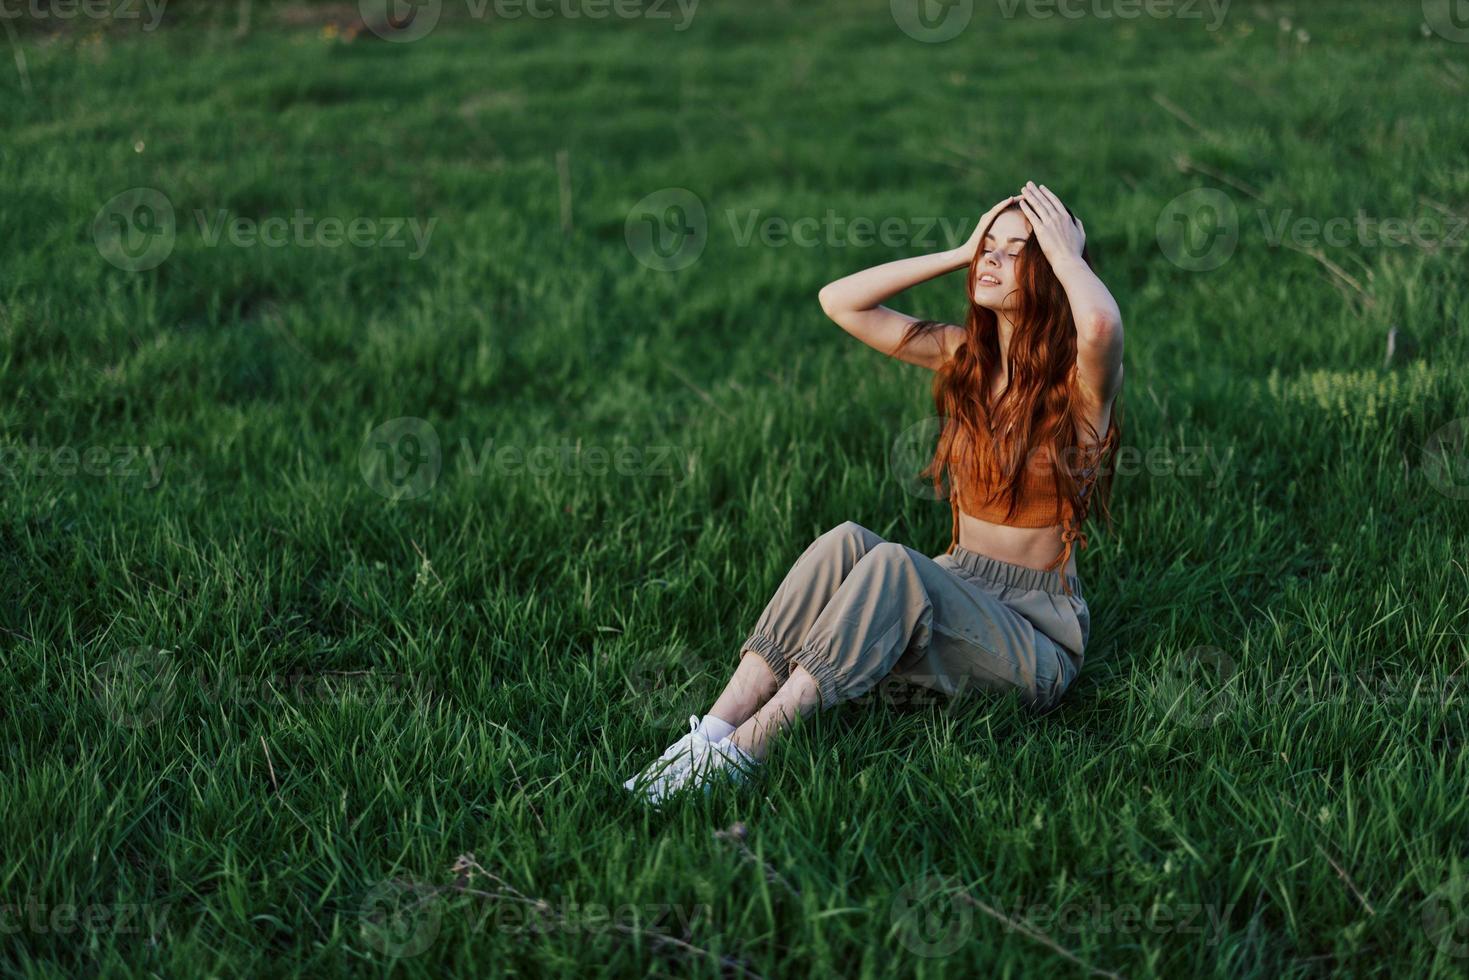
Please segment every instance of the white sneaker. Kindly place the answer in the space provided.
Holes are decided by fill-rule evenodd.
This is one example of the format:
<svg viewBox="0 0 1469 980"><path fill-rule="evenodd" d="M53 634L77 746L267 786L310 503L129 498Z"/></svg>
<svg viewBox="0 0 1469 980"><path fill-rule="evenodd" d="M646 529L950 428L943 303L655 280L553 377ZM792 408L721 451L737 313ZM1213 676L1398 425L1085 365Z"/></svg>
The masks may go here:
<svg viewBox="0 0 1469 980"><path fill-rule="evenodd" d="M702 790L707 792L716 782L727 781L736 784L743 783L753 772L758 763L728 739L716 743L698 735L691 744L689 754L683 763L668 773L660 788L661 792L655 803L685 791Z"/></svg>
<svg viewBox="0 0 1469 980"><path fill-rule="evenodd" d="M666 784L681 769L689 764L694 754L696 742L708 745L710 741L699 730L699 717L690 715L690 732L665 749L663 753L638 774L622 784L626 790L640 792L653 802L657 802L663 798Z"/></svg>

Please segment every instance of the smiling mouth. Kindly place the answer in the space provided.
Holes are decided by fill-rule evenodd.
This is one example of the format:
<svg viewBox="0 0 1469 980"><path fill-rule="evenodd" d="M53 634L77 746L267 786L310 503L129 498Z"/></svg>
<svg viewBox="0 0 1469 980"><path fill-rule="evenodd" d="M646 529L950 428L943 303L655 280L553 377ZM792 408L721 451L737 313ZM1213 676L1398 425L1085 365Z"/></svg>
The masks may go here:
<svg viewBox="0 0 1469 980"><path fill-rule="evenodd" d="M986 286L996 286L1000 285L1000 281L995 277L988 275L981 275L976 281L977 285Z"/></svg>

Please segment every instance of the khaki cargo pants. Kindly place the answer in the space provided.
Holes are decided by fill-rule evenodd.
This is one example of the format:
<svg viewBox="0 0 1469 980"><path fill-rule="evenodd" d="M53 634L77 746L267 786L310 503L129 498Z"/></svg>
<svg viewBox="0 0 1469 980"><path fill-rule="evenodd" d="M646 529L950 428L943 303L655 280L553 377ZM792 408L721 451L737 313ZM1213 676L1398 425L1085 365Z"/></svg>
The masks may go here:
<svg viewBox="0 0 1469 980"><path fill-rule="evenodd" d="M857 523L845 522L817 538L794 563L740 651L760 655L783 683L795 664L807 670L819 684L823 708L860 697L888 675L953 697L978 689L1018 692L1023 702L1038 713L1054 708L1079 673L1090 628L1089 614L1077 576L1066 576L1071 595L1064 593L1060 575L1003 562L960 548L932 558L904 545L887 541Z"/></svg>

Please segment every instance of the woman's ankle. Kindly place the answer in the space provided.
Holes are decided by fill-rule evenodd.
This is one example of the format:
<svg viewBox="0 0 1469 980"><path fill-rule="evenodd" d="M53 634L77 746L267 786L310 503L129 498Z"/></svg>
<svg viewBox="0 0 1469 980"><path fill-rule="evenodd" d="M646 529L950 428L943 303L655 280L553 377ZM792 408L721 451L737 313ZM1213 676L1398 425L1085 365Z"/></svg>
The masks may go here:
<svg viewBox="0 0 1469 980"><path fill-rule="evenodd" d="M717 742L722 741L731 736L738 727L735 723L726 720L711 712L704 715L699 724L699 731L712 741Z"/></svg>
<svg viewBox="0 0 1469 980"><path fill-rule="evenodd" d="M760 710L780 688L780 681L761 657L746 655L718 699L710 709L709 713L738 727L756 715Z"/></svg>

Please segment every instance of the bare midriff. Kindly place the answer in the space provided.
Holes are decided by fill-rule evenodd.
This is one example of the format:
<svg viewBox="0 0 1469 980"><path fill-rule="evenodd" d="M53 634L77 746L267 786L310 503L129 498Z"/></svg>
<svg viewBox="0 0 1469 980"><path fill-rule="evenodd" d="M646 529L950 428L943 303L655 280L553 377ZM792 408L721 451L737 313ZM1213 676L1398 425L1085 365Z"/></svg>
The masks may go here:
<svg viewBox="0 0 1469 980"><path fill-rule="evenodd" d="M1064 546L1062 525L1034 528L1003 525L977 518L960 510L958 516L958 545L964 549L1016 565L1042 570L1054 569L1056 558ZM1068 556L1064 572L1068 574L1076 574L1076 557L1074 549Z"/></svg>
<svg viewBox="0 0 1469 980"><path fill-rule="evenodd" d="M985 467L973 485L967 485L972 476L961 479L950 494L952 514L951 550L956 546L1016 565L1071 575L1076 574L1076 550L1087 543L1071 500L1063 497L1055 482L1051 448L1044 446L1027 455L1019 483L1020 495L1013 510L991 467ZM1089 492L1095 468L1087 468L1083 495ZM953 467L958 462L951 448L949 462ZM951 483L956 474L950 469Z"/></svg>

